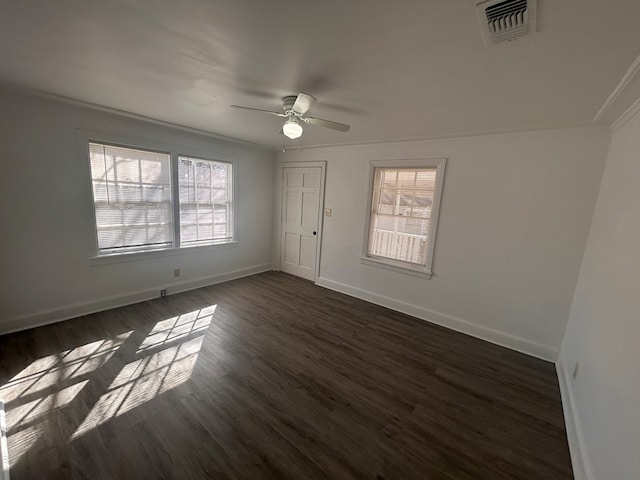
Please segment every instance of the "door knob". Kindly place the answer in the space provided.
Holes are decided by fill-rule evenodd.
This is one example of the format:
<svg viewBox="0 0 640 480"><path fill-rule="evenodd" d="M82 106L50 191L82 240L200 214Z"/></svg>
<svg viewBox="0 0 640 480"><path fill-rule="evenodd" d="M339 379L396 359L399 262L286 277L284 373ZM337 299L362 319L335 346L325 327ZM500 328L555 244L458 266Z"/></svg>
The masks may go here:
<svg viewBox="0 0 640 480"><path fill-rule="evenodd" d="M314 237L317 233L316 231L313 231L313 232Z"/></svg>

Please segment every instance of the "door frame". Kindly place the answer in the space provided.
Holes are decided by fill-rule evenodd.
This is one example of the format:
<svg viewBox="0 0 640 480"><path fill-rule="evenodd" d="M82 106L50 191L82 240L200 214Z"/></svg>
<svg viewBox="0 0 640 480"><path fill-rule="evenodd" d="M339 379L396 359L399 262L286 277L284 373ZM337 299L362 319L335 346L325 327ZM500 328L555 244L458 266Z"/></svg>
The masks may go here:
<svg viewBox="0 0 640 480"><path fill-rule="evenodd" d="M277 226L274 229L274 238L272 255L273 261L273 269L280 272L281 255L282 247L281 243L282 217L282 195L284 168L301 167L299 168L319 167L321 170L321 175L319 189L318 214L318 222L315 265L314 283L317 283L320 272L320 262L322 246L324 215L324 205L326 174L326 161L312 161L308 162L278 162L275 175L275 187L274 224Z"/></svg>

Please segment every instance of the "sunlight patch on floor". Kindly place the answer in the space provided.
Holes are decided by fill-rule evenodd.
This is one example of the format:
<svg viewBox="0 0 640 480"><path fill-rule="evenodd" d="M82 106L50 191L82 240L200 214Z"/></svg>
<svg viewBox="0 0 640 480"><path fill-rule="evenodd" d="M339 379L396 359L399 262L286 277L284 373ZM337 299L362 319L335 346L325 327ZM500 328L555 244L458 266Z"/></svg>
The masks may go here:
<svg viewBox="0 0 640 480"><path fill-rule="evenodd" d="M9 463L11 467L15 466L22 456L35 444L42 434L47 428L49 423L44 421L39 423L35 424L8 436Z"/></svg>
<svg viewBox="0 0 640 480"><path fill-rule="evenodd" d="M85 386L89 380L84 381L74 384L48 395L17 406L9 410L6 414L9 433L12 432L30 423L34 423L39 418L56 409L62 408L69 404Z"/></svg>
<svg viewBox="0 0 640 480"><path fill-rule="evenodd" d="M78 438L90 430L103 424L111 419L124 414L183 383L190 378L204 340L204 332L210 325L217 305L213 305L208 307L158 322L142 343L136 354L141 357L125 365L73 435L71 440Z"/></svg>
<svg viewBox="0 0 640 480"><path fill-rule="evenodd" d="M206 330L209 326L216 309L217 305L212 305L202 309L187 313L158 322L140 346L138 353L150 349L178 340L194 333Z"/></svg>
<svg viewBox="0 0 640 480"><path fill-rule="evenodd" d="M48 428L54 428L47 416L55 410L64 408L72 402L89 381L86 377L106 363L115 353L122 344L134 331L129 331L110 339L102 339L37 359L0 387L0 397L5 403L8 454L10 466L15 465L20 459L37 441Z"/></svg>
<svg viewBox="0 0 640 480"><path fill-rule="evenodd" d="M77 378L92 372L108 361L133 331L129 331L111 339L103 339L80 346L38 359L33 362L0 388L0 397L11 407L10 403L24 396L38 395L45 390L65 382L69 382Z"/></svg>
<svg viewBox="0 0 640 480"><path fill-rule="evenodd" d="M198 337L127 364L118 375L107 391L96 404L72 437L74 439L117 416L121 415L188 380L196 362L204 337Z"/></svg>

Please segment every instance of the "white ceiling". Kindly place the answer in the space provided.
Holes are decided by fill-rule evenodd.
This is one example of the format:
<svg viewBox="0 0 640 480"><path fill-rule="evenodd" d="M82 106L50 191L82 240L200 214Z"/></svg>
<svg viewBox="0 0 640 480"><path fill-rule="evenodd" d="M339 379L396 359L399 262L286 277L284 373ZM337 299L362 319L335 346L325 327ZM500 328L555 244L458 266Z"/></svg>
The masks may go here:
<svg viewBox="0 0 640 480"><path fill-rule="evenodd" d="M302 140L308 146L437 137L590 123L640 52L640 0L538 0L538 32L513 42L485 47L473 0L276 0L102 0L22 0L1 2L0 11L0 81L273 147L282 146L280 118L228 108L231 103L280 111L281 97L303 91L319 98L309 114L353 125L346 134L307 125Z"/></svg>

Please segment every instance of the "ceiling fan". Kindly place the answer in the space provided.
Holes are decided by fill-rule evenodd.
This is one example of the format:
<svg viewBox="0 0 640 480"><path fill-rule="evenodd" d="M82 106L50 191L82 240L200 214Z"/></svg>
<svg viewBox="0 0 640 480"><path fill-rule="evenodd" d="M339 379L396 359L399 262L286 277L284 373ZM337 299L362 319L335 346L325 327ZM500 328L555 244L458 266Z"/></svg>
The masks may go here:
<svg viewBox="0 0 640 480"><path fill-rule="evenodd" d="M303 133L303 129L300 122L312 125L316 125L328 128L342 132L346 132L350 129L349 125L328 120L312 117L304 117L305 114L316 101L313 96L303 93L297 95L287 96L283 98L283 107L284 113L277 112L236 105L231 105L231 107L260 112L286 118L286 120L282 128L282 133L290 139L295 139L300 137Z"/></svg>

